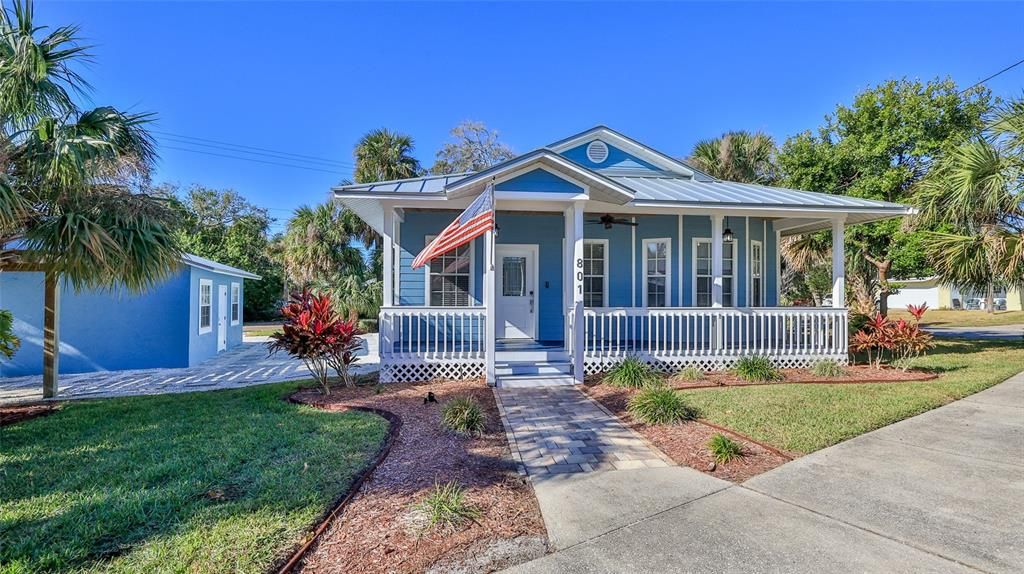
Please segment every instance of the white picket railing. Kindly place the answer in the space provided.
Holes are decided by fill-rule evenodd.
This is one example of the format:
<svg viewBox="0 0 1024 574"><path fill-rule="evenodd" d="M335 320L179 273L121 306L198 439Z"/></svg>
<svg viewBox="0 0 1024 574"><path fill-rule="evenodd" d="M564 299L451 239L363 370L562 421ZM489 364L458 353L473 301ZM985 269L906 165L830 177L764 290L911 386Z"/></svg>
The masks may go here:
<svg viewBox="0 0 1024 574"><path fill-rule="evenodd" d="M848 345L846 308L591 308L584 311L585 357L603 359L639 355L668 359L682 357L704 357L725 358L759 354L774 357L800 356L845 357Z"/></svg>
<svg viewBox="0 0 1024 574"><path fill-rule="evenodd" d="M380 353L382 361L393 359L420 359L430 361L484 359L484 339L485 309L481 307L441 307L401 306L397 307L382 307L379 315Z"/></svg>

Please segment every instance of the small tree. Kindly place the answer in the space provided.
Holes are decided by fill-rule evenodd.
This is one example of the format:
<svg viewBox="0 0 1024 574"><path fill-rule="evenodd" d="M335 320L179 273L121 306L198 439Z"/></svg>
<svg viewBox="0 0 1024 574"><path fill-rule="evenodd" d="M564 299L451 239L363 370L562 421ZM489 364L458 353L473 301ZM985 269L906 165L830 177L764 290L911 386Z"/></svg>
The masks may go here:
<svg viewBox="0 0 1024 574"><path fill-rule="evenodd" d="M302 360L320 385L324 394L329 394L328 375L333 355L337 346L337 327L339 320L328 295L315 295L306 289L292 295L288 303L282 310L284 321L282 332L271 335L271 340L267 344L271 354L281 351Z"/></svg>
<svg viewBox="0 0 1024 574"><path fill-rule="evenodd" d="M362 338L358 336L358 319L336 321L334 329L334 342L331 352L328 357L328 362L346 386L351 386L353 383L349 368L359 360L356 352L362 347Z"/></svg>

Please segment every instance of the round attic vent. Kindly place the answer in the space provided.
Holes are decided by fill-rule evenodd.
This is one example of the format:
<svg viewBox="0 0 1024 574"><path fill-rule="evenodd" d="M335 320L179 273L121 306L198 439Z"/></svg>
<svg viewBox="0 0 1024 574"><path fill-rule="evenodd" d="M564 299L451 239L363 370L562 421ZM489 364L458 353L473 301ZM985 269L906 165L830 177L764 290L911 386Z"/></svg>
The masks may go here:
<svg viewBox="0 0 1024 574"><path fill-rule="evenodd" d="M587 158L595 164L602 164L607 158L609 153L608 146L603 142L599 140L595 140L587 146L586 151Z"/></svg>

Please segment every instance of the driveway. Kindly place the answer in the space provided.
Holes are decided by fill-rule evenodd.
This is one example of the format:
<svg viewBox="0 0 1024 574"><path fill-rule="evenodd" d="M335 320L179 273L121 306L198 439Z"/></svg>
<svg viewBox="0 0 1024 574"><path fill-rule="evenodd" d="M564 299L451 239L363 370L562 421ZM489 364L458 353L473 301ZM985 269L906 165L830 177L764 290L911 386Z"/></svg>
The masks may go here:
<svg viewBox="0 0 1024 574"><path fill-rule="evenodd" d="M595 524L590 515L613 517L563 545L554 553L510 570L519 573L556 572L1020 572L1024 563L1024 378L1023 374L971 397L809 455L736 486L682 467L565 475L562 510L575 506L569 517L544 514L550 531L580 532L580 524ZM607 511L619 508L619 519Z"/></svg>
<svg viewBox="0 0 1024 574"><path fill-rule="evenodd" d="M59 382L58 399L72 399L176 393L234 388L305 378L309 377L309 372L302 362L280 353L269 357L262 338L253 338L194 367L183 368L112 371L62 375ZM0 378L0 404L42 401L42 376L37 376ZM356 369L358 374L377 370L379 363L376 333L365 336L366 342Z"/></svg>
<svg viewBox="0 0 1024 574"><path fill-rule="evenodd" d="M979 327L936 327L926 326L925 329L937 336L947 338L956 338L982 340L993 339L1015 339L1019 340L1024 339L1024 325L1018 324L1016 325L1010 325Z"/></svg>

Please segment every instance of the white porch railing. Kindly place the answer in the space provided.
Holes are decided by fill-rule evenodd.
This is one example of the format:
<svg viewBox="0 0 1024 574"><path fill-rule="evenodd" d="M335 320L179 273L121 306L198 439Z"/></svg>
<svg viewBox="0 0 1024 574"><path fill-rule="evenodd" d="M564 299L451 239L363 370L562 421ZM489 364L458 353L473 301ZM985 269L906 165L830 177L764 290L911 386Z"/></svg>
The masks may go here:
<svg viewBox="0 0 1024 574"><path fill-rule="evenodd" d="M483 375L485 352L484 329L487 311L481 307L441 307L401 306L397 307L382 307L379 316L379 333L382 382L427 380L437 378L468 378Z"/></svg>
<svg viewBox="0 0 1024 574"><path fill-rule="evenodd" d="M686 363L696 363L705 368L720 368L743 356L764 355L772 358L781 366L791 367L806 366L822 357L843 360L847 357L847 310L830 308L593 308L584 310L585 347L584 356L588 372L597 372L629 356L637 355L660 368L671 369Z"/></svg>

